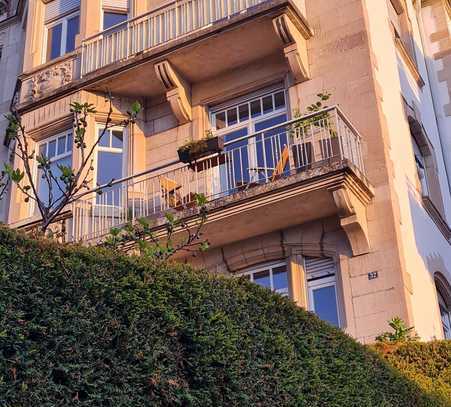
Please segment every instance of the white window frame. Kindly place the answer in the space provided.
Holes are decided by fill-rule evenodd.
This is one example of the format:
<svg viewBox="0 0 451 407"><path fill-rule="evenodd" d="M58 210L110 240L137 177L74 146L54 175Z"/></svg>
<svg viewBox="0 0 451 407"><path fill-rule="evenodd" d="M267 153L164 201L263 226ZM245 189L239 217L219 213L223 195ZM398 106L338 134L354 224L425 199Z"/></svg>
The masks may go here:
<svg viewBox="0 0 451 407"><path fill-rule="evenodd" d="M111 132L116 131L121 131L123 136L123 145L122 149L118 148L101 146L100 143L96 146L96 150L94 156L94 165L93 178L96 186L97 183L99 152L103 152L122 153L122 178L126 177L128 172L128 136L127 129L123 127L119 126L113 126L106 130ZM99 131L103 131L105 124L100 123L96 123L95 129L96 133L95 134L95 141L99 135ZM115 206L113 205L106 205L97 203L97 196L94 196L92 201L94 206ZM103 137L105 137L105 133Z"/></svg>
<svg viewBox="0 0 451 407"><path fill-rule="evenodd" d="M101 10L101 22L102 26L101 31L105 31L106 29L104 26L104 14L107 13L123 14L127 16L126 21L129 19L129 11L126 9L118 9L106 8L102 7ZM111 26L108 30L112 28Z"/></svg>
<svg viewBox="0 0 451 407"><path fill-rule="evenodd" d="M290 286L289 288L290 282L288 276L289 270L287 261L277 261L275 262L264 263L246 270L246 271L240 273L239 276L250 276L250 281L254 283L254 274L265 271L269 271L270 282L271 288L270 286L270 290L283 296L289 297L290 293ZM284 291L282 292L274 289L273 273L273 269L284 266L286 268L287 278L288 282L286 292Z"/></svg>
<svg viewBox="0 0 451 407"><path fill-rule="evenodd" d="M67 29L68 21L77 15L79 18L79 25L80 23L80 11L78 10L62 16L61 16L54 20L45 24L44 44L43 53L42 63L46 63L51 61L53 59L47 60L47 56L49 35L49 30L57 25L62 24L61 37L60 52L60 56L56 58L63 57L66 53L67 35Z"/></svg>
<svg viewBox="0 0 451 407"><path fill-rule="evenodd" d="M315 309L314 298L313 292L318 289L330 287L334 287L338 324L338 327L342 327L342 319L341 314L339 294L338 290L337 279L338 271L336 266L334 263L335 273L326 275L323 277L314 277L313 279L309 279L305 263L305 257L303 267L304 267L307 292L307 307L309 311L316 313Z"/></svg>
<svg viewBox="0 0 451 407"><path fill-rule="evenodd" d="M48 151L49 145L52 141L56 141L55 152L55 156L49 159L52 164L55 161L61 160L70 156L72 157L72 166L73 164L74 141L73 138L73 129L67 129L67 130L46 138L37 142L35 148L36 154L39 155L40 153L41 146L45 144L46 148L45 156L48 157ZM35 160L33 168L33 178L35 181L36 190L39 194L39 173L38 164L36 160ZM66 140L66 149L64 153L58 155L58 139L65 136ZM33 200L33 203L30 207L30 217L34 214L36 208L36 204ZM71 151L68 150L68 140L69 134L72 138Z"/></svg>

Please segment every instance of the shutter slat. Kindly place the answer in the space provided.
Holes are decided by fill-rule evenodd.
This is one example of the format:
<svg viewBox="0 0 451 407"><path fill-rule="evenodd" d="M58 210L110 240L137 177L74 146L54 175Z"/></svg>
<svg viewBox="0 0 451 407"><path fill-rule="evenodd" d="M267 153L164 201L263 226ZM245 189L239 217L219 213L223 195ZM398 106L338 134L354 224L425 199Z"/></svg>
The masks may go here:
<svg viewBox="0 0 451 407"><path fill-rule="evenodd" d="M332 258L322 258L306 257L304 262L305 266L305 271L307 275L307 279L320 278L329 275L334 275L336 272L335 264Z"/></svg>
<svg viewBox="0 0 451 407"><path fill-rule="evenodd" d="M127 10L128 8L128 0L103 0L103 8L122 9Z"/></svg>
<svg viewBox="0 0 451 407"><path fill-rule="evenodd" d="M71 11L75 11L75 10L80 8L80 0L54 0L46 5L45 10L45 22L55 19L62 15L66 14Z"/></svg>

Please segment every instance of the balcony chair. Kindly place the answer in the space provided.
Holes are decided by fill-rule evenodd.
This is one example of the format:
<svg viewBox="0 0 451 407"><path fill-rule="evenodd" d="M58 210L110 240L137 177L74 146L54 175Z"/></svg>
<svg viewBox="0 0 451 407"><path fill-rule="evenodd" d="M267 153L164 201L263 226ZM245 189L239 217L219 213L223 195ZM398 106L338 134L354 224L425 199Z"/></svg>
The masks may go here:
<svg viewBox="0 0 451 407"><path fill-rule="evenodd" d="M289 161L289 148L286 144L283 149L279 159L275 167L255 167L247 169L256 173L262 173L266 175L269 171L272 171L270 181L273 182L282 176L287 165ZM247 187L246 189L255 184L256 183L248 183Z"/></svg>

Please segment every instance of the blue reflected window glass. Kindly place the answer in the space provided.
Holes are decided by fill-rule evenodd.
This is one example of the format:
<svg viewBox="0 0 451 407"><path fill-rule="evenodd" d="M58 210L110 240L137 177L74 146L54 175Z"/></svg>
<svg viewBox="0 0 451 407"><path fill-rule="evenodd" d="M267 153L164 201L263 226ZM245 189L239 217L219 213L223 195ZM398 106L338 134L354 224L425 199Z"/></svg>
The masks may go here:
<svg viewBox="0 0 451 407"><path fill-rule="evenodd" d="M53 158L56 154L56 140L52 140L52 141L48 143L48 147L47 158Z"/></svg>
<svg viewBox="0 0 451 407"><path fill-rule="evenodd" d="M47 62L58 57L61 56L62 29L62 23L60 23L48 29L47 48Z"/></svg>
<svg viewBox="0 0 451 407"><path fill-rule="evenodd" d="M104 11L103 24L103 29L105 30L116 25L121 23L127 20L127 14L125 13L111 12Z"/></svg>
<svg viewBox="0 0 451 407"><path fill-rule="evenodd" d="M76 37L79 33L79 17L78 15L69 19L67 23L66 49L65 50L66 53L73 51L75 48L75 41Z"/></svg>
<svg viewBox="0 0 451 407"><path fill-rule="evenodd" d="M117 180L122 178L123 160L122 152L118 153L116 152L100 151L98 152L97 173L97 182L100 186L106 184L113 180ZM101 204L120 206L120 185L116 185L111 188L104 189L103 194L97 196L97 202Z"/></svg>
<svg viewBox="0 0 451 407"><path fill-rule="evenodd" d="M321 319L328 322L333 325L338 327L339 325L337 305L336 296L335 286L332 285L324 287L311 290L313 291L313 297L314 311L318 316Z"/></svg>
<svg viewBox="0 0 451 407"><path fill-rule="evenodd" d="M283 295L288 295L288 274L286 268L286 266L281 266L273 269L273 290Z"/></svg>
<svg viewBox="0 0 451 407"><path fill-rule="evenodd" d="M58 179L59 187L55 180L52 180L51 184L52 203L54 203L64 194L60 189L65 190L65 185L59 179L61 172L58 167L59 165L70 166L72 165L72 156L67 156L67 157L53 161L50 166L50 169L55 178ZM49 204L49 184L47 180L42 178L43 173L39 170L38 177L38 195L41 200L47 205Z"/></svg>
<svg viewBox="0 0 451 407"><path fill-rule="evenodd" d="M114 130L111 133L111 147L116 148L123 148L123 135L122 131L118 131Z"/></svg>
<svg viewBox="0 0 451 407"><path fill-rule="evenodd" d="M98 145L101 147L109 147L111 146L110 142L111 143L110 139L111 135L109 130L106 130L104 133L104 129L99 129L98 132L98 136L100 139L100 140Z"/></svg>
<svg viewBox="0 0 451 407"><path fill-rule="evenodd" d="M223 168L223 174L221 174L222 191L228 191L247 184L250 180L248 167L250 167L249 160L248 139L243 139L245 140L238 141L230 146L226 146L225 151L229 153L226 154L226 162ZM247 127L225 134L224 137L224 141L227 142L233 141L239 139L248 135L248 130Z"/></svg>
<svg viewBox="0 0 451 407"><path fill-rule="evenodd" d="M66 147L68 152L71 151L72 151L72 147L73 141L72 133L71 133L67 135L67 147Z"/></svg>
<svg viewBox="0 0 451 407"><path fill-rule="evenodd" d="M254 282L259 285L267 288L271 288L270 274L269 270L265 270L254 274Z"/></svg>
<svg viewBox="0 0 451 407"><path fill-rule="evenodd" d="M66 136L63 136L58 138L57 154L59 155L63 154L66 150Z"/></svg>

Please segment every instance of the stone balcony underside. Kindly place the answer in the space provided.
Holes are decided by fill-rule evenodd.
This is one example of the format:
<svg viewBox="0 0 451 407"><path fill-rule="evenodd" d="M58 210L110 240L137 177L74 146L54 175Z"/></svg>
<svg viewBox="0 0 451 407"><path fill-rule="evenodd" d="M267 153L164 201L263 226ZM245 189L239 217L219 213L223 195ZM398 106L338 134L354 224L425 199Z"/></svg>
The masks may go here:
<svg viewBox="0 0 451 407"><path fill-rule="evenodd" d="M335 216L339 218L342 227L346 233L354 255L358 255L368 252L370 248L367 233L366 209L373 196L372 188L358 170L347 161L324 164L320 167L291 175L285 178L224 197L207 203L208 217L203 231L209 242L211 247L221 247L231 243L316 220ZM179 212L177 216L185 220L188 225L195 225L198 211L194 208ZM164 236L164 226L165 220L161 217L154 217L156 235Z"/></svg>
<svg viewBox="0 0 451 407"><path fill-rule="evenodd" d="M25 112L49 100L54 99L81 89L104 92L107 90L113 94L136 97L151 97L163 94L167 89L154 68L163 61L169 62L187 85L201 82L225 72L271 56L284 61L296 80L305 80L308 73L306 40L313 35L306 21L292 0L268 0L181 36L145 49L105 65L101 64L94 70L88 70L82 76L82 71L88 57L85 45L70 55L39 67L35 70L22 75L22 91L18 107L19 111Z"/></svg>

